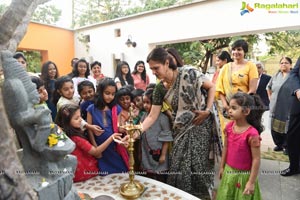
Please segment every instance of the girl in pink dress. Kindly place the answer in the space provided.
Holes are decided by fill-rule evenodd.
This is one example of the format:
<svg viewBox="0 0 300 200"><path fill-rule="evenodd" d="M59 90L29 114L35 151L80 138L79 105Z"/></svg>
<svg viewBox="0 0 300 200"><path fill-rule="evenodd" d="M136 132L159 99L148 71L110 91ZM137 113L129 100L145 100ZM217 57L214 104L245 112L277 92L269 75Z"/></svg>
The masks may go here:
<svg viewBox="0 0 300 200"><path fill-rule="evenodd" d="M242 92L238 92L230 99L229 116L233 121L229 122L225 129L224 147L223 148L222 158L219 171L219 177L221 180L217 195L217 200L238 200L243 199L260 200L261 196L257 178L260 164L260 133L264 130L261 122L263 111L263 104L260 98L256 95L250 95Z"/></svg>

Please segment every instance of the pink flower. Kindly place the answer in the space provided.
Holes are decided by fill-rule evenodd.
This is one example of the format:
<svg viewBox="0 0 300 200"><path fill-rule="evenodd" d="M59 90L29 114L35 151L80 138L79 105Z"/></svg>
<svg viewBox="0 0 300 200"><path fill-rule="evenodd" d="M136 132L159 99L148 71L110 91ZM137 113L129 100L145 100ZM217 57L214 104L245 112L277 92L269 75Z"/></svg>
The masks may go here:
<svg viewBox="0 0 300 200"><path fill-rule="evenodd" d="M239 188L241 187L241 184L240 183L236 183L236 187Z"/></svg>

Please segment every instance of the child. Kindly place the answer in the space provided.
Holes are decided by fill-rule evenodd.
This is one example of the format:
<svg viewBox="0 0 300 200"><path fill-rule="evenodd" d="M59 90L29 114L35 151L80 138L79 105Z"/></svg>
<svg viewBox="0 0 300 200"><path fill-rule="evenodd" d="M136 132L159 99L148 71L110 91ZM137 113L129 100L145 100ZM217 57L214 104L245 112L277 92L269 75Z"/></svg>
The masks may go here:
<svg viewBox="0 0 300 200"><path fill-rule="evenodd" d="M59 77L55 83L55 89L53 93L53 102L55 106L56 104L57 111L57 113L62 106L62 105L67 104L79 105L79 101L81 100L75 96L74 95L74 86L73 82L71 78L67 76L61 76L63 77Z"/></svg>
<svg viewBox="0 0 300 200"><path fill-rule="evenodd" d="M161 172L167 171L169 166L168 159L168 143L173 141L172 134L168 117L164 114L160 113L155 123L145 132L141 134L141 144L142 154L141 169L147 172L147 176L166 183L166 174L162 174ZM143 99L143 103L146 114L143 116L142 121L145 119L150 112L152 105L152 97L153 89L148 89L144 94Z"/></svg>
<svg viewBox="0 0 300 200"><path fill-rule="evenodd" d="M78 88L78 92L81 98L81 101L80 106L82 118L85 120L87 120L87 113L86 108L87 110L88 106L94 103L95 89L93 83L87 80L86 80L79 83Z"/></svg>
<svg viewBox="0 0 300 200"><path fill-rule="evenodd" d="M129 113L132 100L132 96L130 90L123 86L117 91L116 96L117 102L121 107L122 109L120 113L119 124L121 125L125 125L128 121L130 116Z"/></svg>
<svg viewBox="0 0 300 200"><path fill-rule="evenodd" d="M74 142L76 146L72 154L77 157L77 166L74 178L74 182L84 181L97 175L105 172L98 173L99 171L96 158L99 158L104 149L105 149L113 142L113 138L117 138L120 140L122 140L119 133L115 133L110 136L101 146L95 147L91 144L90 144L88 140L84 135L80 127L82 119L81 116L79 106L74 105L70 104L67 104L62 106L62 107L58 112L56 120L57 125L59 125L70 139Z"/></svg>
<svg viewBox="0 0 300 200"><path fill-rule="evenodd" d="M35 105L36 106L42 106L48 109L49 109L46 103L46 102L48 99L48 94L43 80L35 76L31 76L31 80L34 84L35 83L37 91L38 91L40 100L39 104Z"/></svg>
<svg viewBox="0 0 300 200"><path fill-rule="evenodd" d="M94 85L95 89L96 87L96 81L94 78L90 77L89 78L90 73L89 64L85 59L81 59L76 62L74 70L74 75L72 79L74 84L74 90L75 88L74 96L78 98L80 97L77 88L78 90L78 84L83 81L86 80L87 80L91 81Z"/></svg>
<svg viewBox="0 0 300 200"><path fill-rule="evenodd" d="M131 92L133 100L134 106L134 116L133 123L136 124L140 123L140 120L142 116L143 116L145 112L143 106L143 102L142 98L145 91L141 89L136 89Z"/></svg>
<svg viewBox="0 0 300 200"><path fill-rule="evenodd" d="M263 111L263 103L257 95L249 95L245 93L239 92L230 99L229 115L232 121L227 124L225 131L224 145L219 173L219 177L221 180L217 195L217 199L221 200L234 200L245 199L260 200L261 196L257 177L260 164L260 141L261 139L259 135L263 130L261 122Z"/></svg>
<svg viewBox="0 0 300 200"><path fill-rule="evenodd" d="M71 78L67 76L63 76L59 78L58 78L56 82L55 83L55 90L53 94L53 102L56 106L57 108L57 113L63 105L68 104L75 105L79 106L79 98L75 97L74 94L74 87L73 82ZM99 126L95 125L88 124L85 120L82 120L82 130L88 129L92 131L96 134L101 134L104 132L103 131Z"/></svg>
<svg viewBox="0 0 300 200"><path fill-rule="evenodd" d="M96 146L100 145L107 141L114 133L118 132L118 118L121 111L121 107L116 104L115 96L117 89L116 85L113 79L109 78L104 78L99 84L96 93L95 104L91 104L87 109L87 123L94 124L98 125L104 129L104 133L100 135L95 135L89 130L89 138L92 144ZM101 170L107 172L108 174L115 173L128 172L128 155L127 150L118 144L113 142L103 151L102 156L98 161L98 165Z"/></svg>

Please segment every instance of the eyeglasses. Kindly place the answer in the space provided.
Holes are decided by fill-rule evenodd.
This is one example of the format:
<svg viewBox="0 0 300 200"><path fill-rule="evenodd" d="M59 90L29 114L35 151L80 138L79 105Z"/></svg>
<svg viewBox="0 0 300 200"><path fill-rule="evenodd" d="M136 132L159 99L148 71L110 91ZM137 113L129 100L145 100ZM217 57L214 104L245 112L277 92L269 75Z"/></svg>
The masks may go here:
<svg viewBox="0 0 300 200"><path fill-rule="evenodd" d="M26 62L24 61L17 61L22 64L26 64Z"/></svg>
<svg viewBox="0 0 300 200"><path fill-rule="evenodd" d="M261 66L257 66L257 69L261 69L262 67Z"/></svg>

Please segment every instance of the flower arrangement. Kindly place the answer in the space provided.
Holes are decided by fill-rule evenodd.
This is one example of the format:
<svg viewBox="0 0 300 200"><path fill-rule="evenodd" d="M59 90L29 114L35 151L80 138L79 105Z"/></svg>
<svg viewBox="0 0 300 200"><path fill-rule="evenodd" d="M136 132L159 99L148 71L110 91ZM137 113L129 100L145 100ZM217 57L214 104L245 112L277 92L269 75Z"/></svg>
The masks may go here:
<svg viewBox="0 0 300 200"><path fill-rule="evenodd" d="M60 146L64 146L64 142L67 138L67 137L63 131L57 127L57 125L53 123L51 123L50 126L50 135L48 136L47 145L48 143L49 147L52 147L56 145Z"/></svg>

